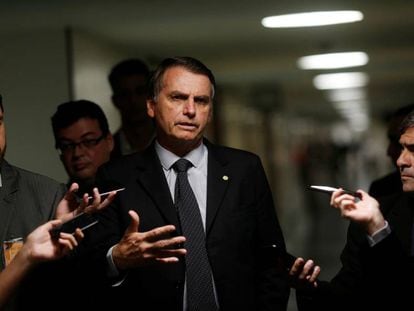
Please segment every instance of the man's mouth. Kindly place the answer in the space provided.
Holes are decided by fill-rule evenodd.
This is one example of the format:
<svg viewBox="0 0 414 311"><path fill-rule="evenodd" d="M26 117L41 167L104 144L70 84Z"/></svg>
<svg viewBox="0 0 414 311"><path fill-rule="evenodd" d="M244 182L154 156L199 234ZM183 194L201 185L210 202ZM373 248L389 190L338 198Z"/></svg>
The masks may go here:
<svg viewBox="0 0 414 311"><path fill-rule="evenodd" d="M76 163L75 165L74 163L74 168L76 171L80 171L86 168L86 166L87 168L89 164L87 163Z"/></svg>
<svg viewBox="0 0 414 311"><path fill-rule="evenodd" d="M183 122L176 123L177 126L183 129L189 130L193 130L198 128L198 125L193 123L184 122Z"/></svg>

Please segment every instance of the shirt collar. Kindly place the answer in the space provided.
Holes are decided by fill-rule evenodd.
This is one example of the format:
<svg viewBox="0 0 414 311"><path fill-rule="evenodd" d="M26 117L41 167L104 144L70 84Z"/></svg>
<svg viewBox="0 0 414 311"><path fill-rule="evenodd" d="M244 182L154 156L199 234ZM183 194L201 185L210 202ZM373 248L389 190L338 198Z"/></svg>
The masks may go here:
<svg viewBox="0 0 414 311"><path fill-rule="evenodd" d="M172 166L180 157L168 150L163 147L156 140L155 145L155 149L160 160L161 164L165 170L170 170ZM206 151L205 145L202 142L199 146L188 153L183 157L188 160L192 163L194 167L198 167L201 165L203 157Z"/></svg>

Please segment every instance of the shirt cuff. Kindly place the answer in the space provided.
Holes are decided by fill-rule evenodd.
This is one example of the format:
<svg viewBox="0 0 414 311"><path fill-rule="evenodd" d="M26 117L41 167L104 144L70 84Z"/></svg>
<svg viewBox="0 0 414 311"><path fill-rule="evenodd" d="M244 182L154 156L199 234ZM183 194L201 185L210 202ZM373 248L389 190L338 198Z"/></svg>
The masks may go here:
<svg viewBox="0 0 414 311"><path fill-rule="evenodd" d="M116 287L122 284L124 281L126 277L126 274L122 277L115 264L113 260L112 253L113 249L115 246L114 244L108 251L106 257L108 265L107 268L107 275L111 278L115 279L119 278L113 285L112 283L112 287Z"/></svg>
<svg viewBox="0 0 414 311"><path fill-rule="evenodd" d="M371 235L367 235L368 242L370 247L373 247L384 239L391 233L391 229L387 221L385 221L385 225L380 229L375 232L370 236Z"/></svg>

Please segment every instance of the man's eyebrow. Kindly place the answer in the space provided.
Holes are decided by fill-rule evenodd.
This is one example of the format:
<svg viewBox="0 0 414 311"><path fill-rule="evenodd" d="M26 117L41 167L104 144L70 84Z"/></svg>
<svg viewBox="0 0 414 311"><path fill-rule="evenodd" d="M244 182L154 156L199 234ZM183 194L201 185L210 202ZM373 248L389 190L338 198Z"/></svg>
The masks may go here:
<svg viewBox="0 0 414 311"><path fill-rule="evenodd" d="M103 135L102 133L100 134L96 132L92 131L88 131L90 132L87 132L81 135L80 139L83 139L87 137L88 136L93 135L97 135L101 136ZM60 136L59 138L60 140L73 141L73 140L64 136Z"/></svg>

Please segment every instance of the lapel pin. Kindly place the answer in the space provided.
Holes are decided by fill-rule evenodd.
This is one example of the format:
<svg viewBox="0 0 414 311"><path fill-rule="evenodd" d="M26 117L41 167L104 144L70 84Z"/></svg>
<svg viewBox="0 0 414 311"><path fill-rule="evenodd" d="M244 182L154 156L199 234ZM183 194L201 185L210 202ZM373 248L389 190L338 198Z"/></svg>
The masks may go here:
<svg viewBox="0 0 414 311"><path fill-rule="evenodd" d="M221 177L223 178L222 179L225 181L226 181L230 178L226 175L225 175Z"/></svg>

